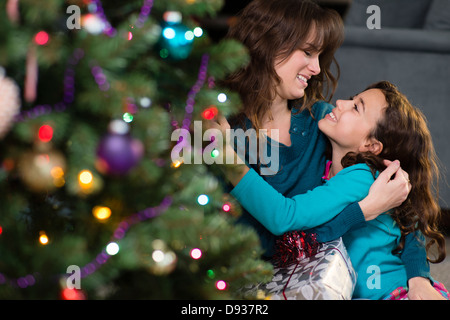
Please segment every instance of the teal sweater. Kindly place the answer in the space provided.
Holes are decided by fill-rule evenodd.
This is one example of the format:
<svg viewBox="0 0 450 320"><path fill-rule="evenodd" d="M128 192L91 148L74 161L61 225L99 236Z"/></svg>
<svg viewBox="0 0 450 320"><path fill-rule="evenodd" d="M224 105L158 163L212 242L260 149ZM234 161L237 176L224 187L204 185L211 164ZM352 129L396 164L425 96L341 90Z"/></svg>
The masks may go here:
<svg viewBox="0 0 450 320"><path fill-rule="evenodd" d="M284 196L289 197L307 192L322 183L321 177L324 171L326 159L325 154L327 139L319 130L317 122L306 109L302 112L292 108L290 132L291 146L286 146L280 143L275 152L279 152L279 171L273 176L261 176L269 184ZM364 225L365 221L364 216L358 204L354 203L348 206L334 221L334 231L340 235L326 234L322 241L328 241L330 236L336 238L350 229ZM271 258L275 252L276 234L271 232L245 209L238 222L254 227L259 236L262 247L265 251L264 256ZM318 102L312 108L312 113L317 120L322 119L334 106L324 102ZM251 121L245 118L245 123L236 123L230 122L233 128L241 128L246 129L251 128ZM259 172L258 164L249 166ZM334 216L338 214L341 210L334 212Z"/></svg>
<svg viewBox="0 0 450 320"><path fill-rule="evenodd" d="M284 226L284 222L278 220L278 210L271 212L262 206L260 200L268 200L260 189L275 191L281 197L292 197L303 194L322 184L322 177L325 167L325 160L326 137L318 130L317 122L330 112L333 106L324 102L318 102L313 106L312 111L316 120L313 119L308 110L298 113L292 108L291 124L290 128L291 146L280 145L279 152L280 170L275 176L259 176L255 171L251 170L231 193L239 200L248 201L240 221L254 227L260 237L261 244L269 258L273 255L276 236L288 231L296 230L290 222ZM335 239L349 231L357 229L365 225L364 217L357 202L365 197L360 195L357 201L347 202L346 206L336 211L328 211L325 218L320 216L314 209L310 211L311 215L308 220L304 222L300 229L306 229L317 227L314 231L318 233L319 241L327 241ZM429 277L429 266L426 260L426 253L424 248L413 235L406 237L405 249L402 254L402 259L407 268L408 279L417 276ZM233 128L240 127L251 128L250 122L247 118L245 124L232 124ZM319 209L328 202L323 199L314 206ZM267 221L263 216L273 215L277 211L277 218ZM251 180L256 183L246 183L251 177L259 177ZM249 165L253 169L258 170L258 165ZM247 189L255 191L247 195ZM242 188L243 184L247 188Z"/></svg>
<svg viewBox="0 0 450 320"><path fill-rule="evenodd" d="M336 212L342 211L347 205L365 197L374 181L373 177L369 168L366 164L358 164L342 170L333 178L311 191L289 198L283 196L263 180L254 170L250 170L233 190L231 194L264 225L272 232L280 235L288 231L309 229L332 219ZM384 213L376 219L367 222L365 227L350 231L342 236L353 265L358 276L353 298L381 299L398 287L407 285L407 271L401 255L393 255L391 251L397 247L401 235L400 230L388 213Z"/></svg>

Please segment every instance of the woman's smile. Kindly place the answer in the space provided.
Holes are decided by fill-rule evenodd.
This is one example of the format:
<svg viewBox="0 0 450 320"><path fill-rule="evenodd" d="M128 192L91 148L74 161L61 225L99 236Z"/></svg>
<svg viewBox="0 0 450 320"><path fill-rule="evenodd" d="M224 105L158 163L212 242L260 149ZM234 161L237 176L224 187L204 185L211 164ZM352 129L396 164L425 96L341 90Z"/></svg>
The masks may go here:
<svg viewBox="0 0 450 320"><path fill-rule="evenodd" d="M304 76L306 75L298 74L297 73L297 78L306 88L308 85L307 81L308 81L310 77Z"/></svg>

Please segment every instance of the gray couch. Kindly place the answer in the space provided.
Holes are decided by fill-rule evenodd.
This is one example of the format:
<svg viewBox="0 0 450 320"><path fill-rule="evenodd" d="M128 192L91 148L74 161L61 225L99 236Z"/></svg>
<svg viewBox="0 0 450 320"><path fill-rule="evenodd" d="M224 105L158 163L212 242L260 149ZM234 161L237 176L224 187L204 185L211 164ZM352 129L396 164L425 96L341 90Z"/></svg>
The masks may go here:
<svg viewBox="0 0 450 320"><path fill-rule="evenodd" d="M341 70L341 76L335 98L346 98L363 90L367 85L382 80L387 80L397 85L413 104L421 109L427 118L437 153L442 165L441 170L443 178L440 183L440 205L444 208L450 208L450 47L450 0L353 0L345 18L345 42L336 54ZM373 13L365 13L369 5L377 5L380 9L381 29L368 29L366 22Z"/></svg>

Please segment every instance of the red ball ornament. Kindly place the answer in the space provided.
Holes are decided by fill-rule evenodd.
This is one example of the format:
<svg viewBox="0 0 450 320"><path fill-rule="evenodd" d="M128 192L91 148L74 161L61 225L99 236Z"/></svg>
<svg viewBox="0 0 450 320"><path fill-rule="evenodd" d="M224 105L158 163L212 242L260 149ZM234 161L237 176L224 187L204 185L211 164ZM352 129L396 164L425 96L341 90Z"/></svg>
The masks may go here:
<svg viewBox="0 0 450 320"><path fill-rule="evenodd" d="M43 125L39 128L38 135L39 139L43 142L48 142L52 139L53 135L53 128L49 125Z"/></svg>
<svg viewBox="0 0 450 320"><path fill-rule="evenodd" d="M62 299L65 300L86 300L86 296L82 290L76 289L66 288L62 290L61 295Z"/></svg>
<svg viewBox="0 0 450 320"><path fill-rule="evenodd" d="M35 36L34 40L36 44L41 45L45 45L49 41L49 37L48 33L44 31L39 31Z"/></svg>
<svg viewBox="0 0 450 320"><path fill-rule="evenodd" d="M212 120L216 115L217 117L218 111L217 107L213 106L206 108L202 113L202 117L206 120Z"/></svg>

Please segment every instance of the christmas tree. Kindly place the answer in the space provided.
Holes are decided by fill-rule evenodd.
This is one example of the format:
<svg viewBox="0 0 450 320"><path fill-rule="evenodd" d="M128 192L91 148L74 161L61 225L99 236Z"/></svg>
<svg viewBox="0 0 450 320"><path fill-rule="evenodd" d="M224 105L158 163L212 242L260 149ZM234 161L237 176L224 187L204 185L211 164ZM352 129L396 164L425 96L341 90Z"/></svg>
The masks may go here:
<svg viewBox="0 0 450 320"><path fill-rule="evenodd" d="M171 151L181 141L170 138L176 129L194 130L194 121L213 116L218 110L225 115L235 112L240 102L238 96L219 87L220 80L247 61L246 51L241 44L230 40L213 41L200 26L201 17L214 17L223 5L222 0L119 1L81 0L61 1L7 0L0 10L0 166L0 299L216 299L239 298L239 288L249 283L271 280L271 266L259 259L261 253L257 236L252 230L235 223L240 208L225 192L219 179L207 165L172 160Z"/></svg>

